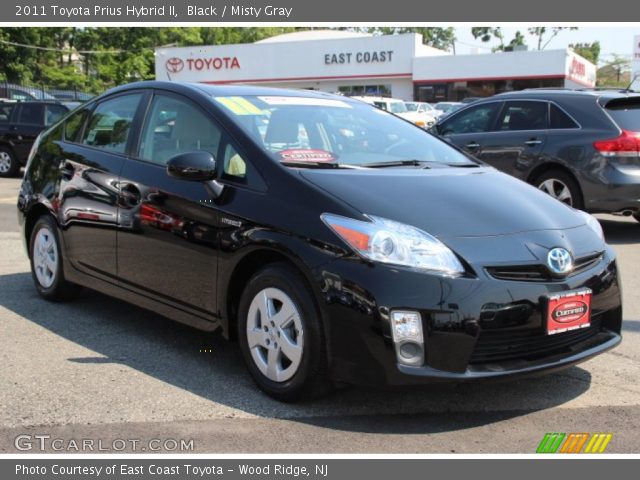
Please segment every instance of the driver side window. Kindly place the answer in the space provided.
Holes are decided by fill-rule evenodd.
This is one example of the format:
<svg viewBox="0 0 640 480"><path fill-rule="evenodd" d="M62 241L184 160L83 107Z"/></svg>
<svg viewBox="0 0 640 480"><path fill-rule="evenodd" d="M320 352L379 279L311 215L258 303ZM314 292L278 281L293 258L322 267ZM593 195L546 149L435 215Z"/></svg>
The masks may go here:
<svg viewBox="0 0 640 480"><path fill-rule="evenodd" d="M221 138L221 131L210 119L195 106L188 102L171 96L155 95L144 126L140 151L140 158L159 164L164 165L173 157L181 153L202 150L217 156Z"/></svg>
<svg viewBox="0 0 640 480"><path fill-rule="evenodd" d="M492 128L494 120L500 105L499 101L487 104L479 105L464 110L454 115L443 123L440 129L442 135L488 132Z"/></svg>

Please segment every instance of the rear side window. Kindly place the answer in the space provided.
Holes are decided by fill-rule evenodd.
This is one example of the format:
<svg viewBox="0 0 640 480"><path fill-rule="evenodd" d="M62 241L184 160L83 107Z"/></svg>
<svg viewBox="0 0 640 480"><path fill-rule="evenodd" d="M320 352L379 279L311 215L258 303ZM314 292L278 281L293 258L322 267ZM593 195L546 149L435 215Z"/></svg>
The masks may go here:
<svg viewBox="0 0 640 480"><path fill-rule="evenodd" d="M519 101L517 102L507 102L498 120L497 126L497 130L502 131L513 131L542 130L547 128L548 102Z"/></svg>
<svg viewBox="0 0 640 480"><path fill-rule="evenodd" d="M69 117L65 123L64 137L66 141L71 142L77 141L81 129L87 116L88 112L87 110L82 110L75 113Z"/></svg>
<svg viewBox="0 0 640 480"><path fill-rule="evenodd" d="M634 101L612 101L607 104L606 109L607 112L621 129L629 131L640 132L640 101L634 99Z"/></svg>
<svg viewBox="0 0 640 480"><path fill-rule="evenodd" d="M98 105L92 114L84 134L83 143L90 146L117 153L124 153L133 119L139 103L141 99L141 94L130 94L117 97L103 102Z"/></svg>
<svg viewBox="0 0 640 480"><path fill-rule="evenodd" d="M550 104L550 129L564 129L579 128L575 121L570 117L564 111L554 104Z"/></svg>
<svg viewBox="0 0 640 480"><path fill-rule="evenodd" d="M39 125L43 123L43 105L35 104L22 104L19 114L18 123L27 124L34 124Z"/></svg>

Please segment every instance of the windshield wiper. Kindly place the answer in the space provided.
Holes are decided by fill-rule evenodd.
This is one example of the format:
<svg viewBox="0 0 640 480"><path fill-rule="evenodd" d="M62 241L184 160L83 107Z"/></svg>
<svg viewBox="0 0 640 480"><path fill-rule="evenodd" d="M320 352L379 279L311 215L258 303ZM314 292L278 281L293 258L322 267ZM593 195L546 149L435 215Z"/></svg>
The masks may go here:
<svg viewBox="0 0 640 480"><path fill-rule="evenodd" d="M299 161L281 161L280 163L285 166L301 168L333 169L365 169L369 167L341 163L329 162L321 162Z"/></svg>
<svg viewBox="0 0 640 480"><path fill-rule="evenodd" d="M467 163L450 163L428 160L407 159L405 160L398 160L370 163L366 164L367 167L372 168L382 168L393 167L412 166L421 167L425 169L429 169L431 164L442 165L450 167L464 168L479 167L479 165L471 162Z"/></svg>
<svg viewBox="0 0 640 480"><path fill-rule="evenodd" d="M371 163L367 163L366 166L370 168L382 168L404 166L422 166L428 162L415 159L408 159L404 160L398 160L378 162Z"/></svg>

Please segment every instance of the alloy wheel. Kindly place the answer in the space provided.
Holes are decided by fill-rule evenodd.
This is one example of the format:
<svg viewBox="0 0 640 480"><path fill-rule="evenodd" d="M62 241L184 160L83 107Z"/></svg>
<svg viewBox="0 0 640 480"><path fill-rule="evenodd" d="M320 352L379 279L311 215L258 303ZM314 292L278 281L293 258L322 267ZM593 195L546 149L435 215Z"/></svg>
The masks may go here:
<svg viewBox="0 0 640 480"><path fill-rule="evenodd" d="M537 186L539 189L560 201L570 206L573 206L573 199L570 188L562 180L555 178L550 178L545 180Z"/></svg>
<svg viewBox="0 0 640 480"><path fill-rule="evenodd" d="M304 335L301 317L297 307L291 298L281 290L276 288L265 288L256 294L249 306L246 330L247 340L253 362L263 375L273 382L285 382L295 375L301 365L304 343Z"/></svg>
<svg viewBox="0 0 640 480"><path fill-rule="evenodd" d="M55 238L52 232L44 225L38 232L33 247L33 264L36 277L38 281L43 288L50 288L56 280L59 258L58 251Z"/></svg>
<svg viewBox="0 0 640 480"><path fill-rule="evenodd" d="M4 151L0 151L0 173L4 174L8 173L11 169L11 165L12 161L11 157L8 152Z"/></svg>

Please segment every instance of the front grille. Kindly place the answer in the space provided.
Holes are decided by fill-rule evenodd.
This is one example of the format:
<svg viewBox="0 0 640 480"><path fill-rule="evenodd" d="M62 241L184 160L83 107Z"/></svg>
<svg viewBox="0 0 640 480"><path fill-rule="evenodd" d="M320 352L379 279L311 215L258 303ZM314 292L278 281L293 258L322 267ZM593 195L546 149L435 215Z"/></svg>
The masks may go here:
<svg viewBox="0 0 640 480"><path fill-rule="evenodd" d="M531 360L557 354L567 350L572 346L592 338L601 331L601 322L598 315L592 318L590 327L551 335L547 335L542 328L535 329L508 331L491 330L481 331L470 360L471 365L494 363L512 360Z"/></svg>
<svg viewBox="0 0 640 480"><path fill-rule="evenodd" d="M488 267L485 268L488 274L494 278L501 280L539 282L552 282L563 281L563 278L553 277L546 266L538 264L534 265L516 265L510 266ZM574 263L574 267L568 278L589 269L598 263L602 259L603 253L597 253L575 259Z"/></svg>

